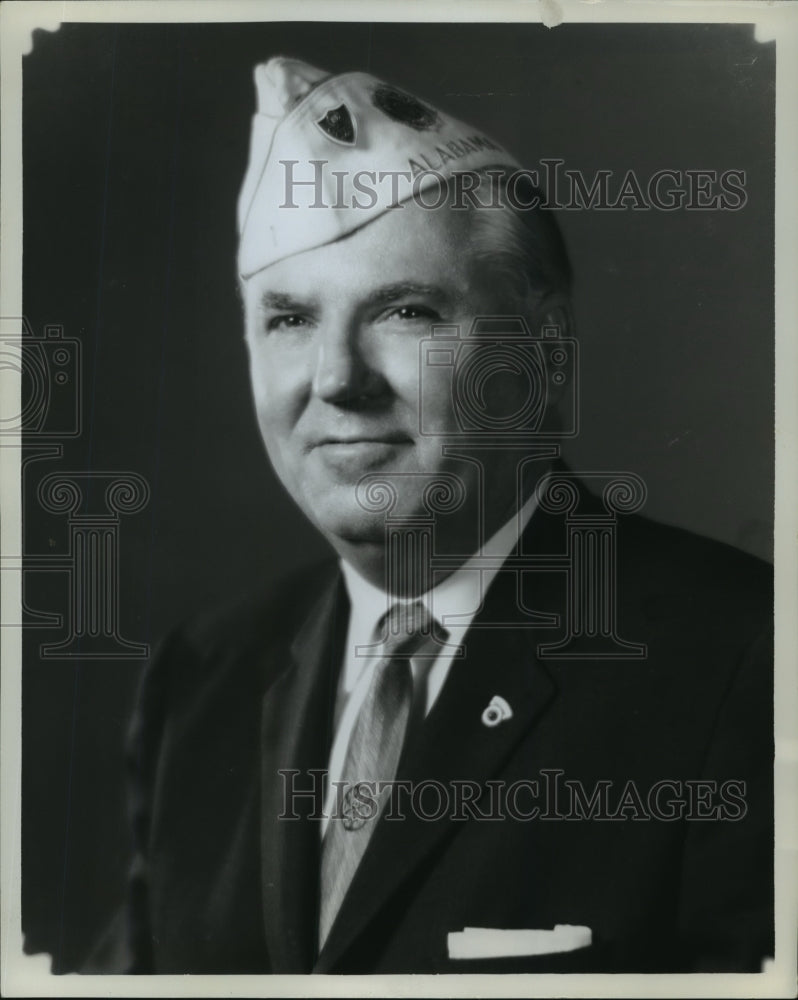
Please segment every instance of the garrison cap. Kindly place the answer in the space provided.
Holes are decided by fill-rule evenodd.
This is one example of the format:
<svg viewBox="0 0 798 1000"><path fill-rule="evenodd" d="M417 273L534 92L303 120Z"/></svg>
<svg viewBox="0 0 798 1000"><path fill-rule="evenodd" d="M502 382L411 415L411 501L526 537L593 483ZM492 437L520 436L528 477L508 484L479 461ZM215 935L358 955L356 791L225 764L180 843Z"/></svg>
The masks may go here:
<svg viewBox="0 0 798 1000"><path fill-rule="evenodd" d="M281 259L337 240L396 206L456 173L493 167L518 168L518 162L492 139L400 89L361 71L332 75L300 61L279 56L254 68L258 107L252 123L250 159L238 201L239 273L244 279Z"/></svg>

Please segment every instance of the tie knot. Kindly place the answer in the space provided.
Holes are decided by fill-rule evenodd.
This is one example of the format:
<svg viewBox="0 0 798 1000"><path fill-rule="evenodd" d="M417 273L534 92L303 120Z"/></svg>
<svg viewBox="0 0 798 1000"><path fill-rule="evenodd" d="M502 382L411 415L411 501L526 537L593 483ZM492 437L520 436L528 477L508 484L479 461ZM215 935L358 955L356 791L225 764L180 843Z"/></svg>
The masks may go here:
<svg viewBox="0 0 798 1000"><path fill-rule="evenodd" d="M381 620L380 625L382 634L386 636L382 655L387 658L409 658L431 637L432 631L433 619L423 602L416 601L412 603L395 603Z"/></svg>

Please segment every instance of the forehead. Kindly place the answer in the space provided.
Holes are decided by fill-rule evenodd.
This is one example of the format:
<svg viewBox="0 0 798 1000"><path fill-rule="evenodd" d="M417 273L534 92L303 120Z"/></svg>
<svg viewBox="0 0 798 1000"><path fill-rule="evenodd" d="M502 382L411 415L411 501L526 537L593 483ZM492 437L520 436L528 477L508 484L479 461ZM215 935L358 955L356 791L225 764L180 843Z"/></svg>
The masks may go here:
<svg viewBox="0 0 798 1000"><path fill-rule="evenodd" d="M255 274L246 282L247 290L260 295L267 291L313 292L319 297L335 290L365 291L376 283L401 280L419 285L437 284L465 291L469 285L468 276L474 263L470 246L471 212L455 210L447 206L431 211L411 202L395 208L341 239L283 259Z"/></svg>

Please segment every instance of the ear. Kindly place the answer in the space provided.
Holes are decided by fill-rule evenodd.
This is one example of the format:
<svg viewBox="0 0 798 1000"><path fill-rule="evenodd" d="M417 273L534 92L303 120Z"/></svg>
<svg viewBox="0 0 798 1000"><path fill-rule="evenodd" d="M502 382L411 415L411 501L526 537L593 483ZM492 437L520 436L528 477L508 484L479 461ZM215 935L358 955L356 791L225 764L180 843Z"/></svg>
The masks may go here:
<svg viewBox="0 0 798 1000"><path fill-rule="evenodd" d="M570 301L567 296L561 293L551 293L543 297L535 299L530 305L527 315L527 319L533 335L537 337L542 336L544 327L557 327L559 337L574 337L574 325Z"/></svg>

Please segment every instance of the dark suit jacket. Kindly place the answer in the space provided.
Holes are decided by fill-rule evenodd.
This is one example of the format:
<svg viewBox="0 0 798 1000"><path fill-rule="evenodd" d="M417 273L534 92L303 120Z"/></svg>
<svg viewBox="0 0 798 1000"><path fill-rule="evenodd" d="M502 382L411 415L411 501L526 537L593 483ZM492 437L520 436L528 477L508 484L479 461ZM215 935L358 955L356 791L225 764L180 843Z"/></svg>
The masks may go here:
<svg viewBox="0 0 798 1000"><path fill-rule="evenodd" d="M514 573L499 573L439 697L399 765L402 779L509 783L560 770L559 780L581 781L588 796L604 780L614 811L629 780L645 804L650 787L666 779L682 794L702 800L694 809L712 816L712 794L686 782L740 782L724 818L685 819L645 816L630 798L618 818L459 819L380 821L323 951L316 954L320 829L311 797L298 803L299 820L281 820L284 769L298 770L297 787L309 787L308 771L327 767L335 690L348 617L347 597L335 563L302 575L265 601L257 600L178 630L163 644L147 670L132 733L130 760L136 845L127 924L131 971L170 973L344 972L758 971L762 956L772 953L772 592L769 566L726 546L632 516L621 520L618 551L618 627L623 639L647 643L646 659L540 659L537 646L557 638L558 628L521 628L517 604L563 617L568 590L563 572L528 573L519 592ZM468 927L550 928L559 923L590 926L593 946L561 955L489 960L449 960L446 934ZM521 542L526 552L562 553L566 545L563 520L538 510ZM481 723L482 711L497 693L512 706L513 717L492 728Z"/></svg>

